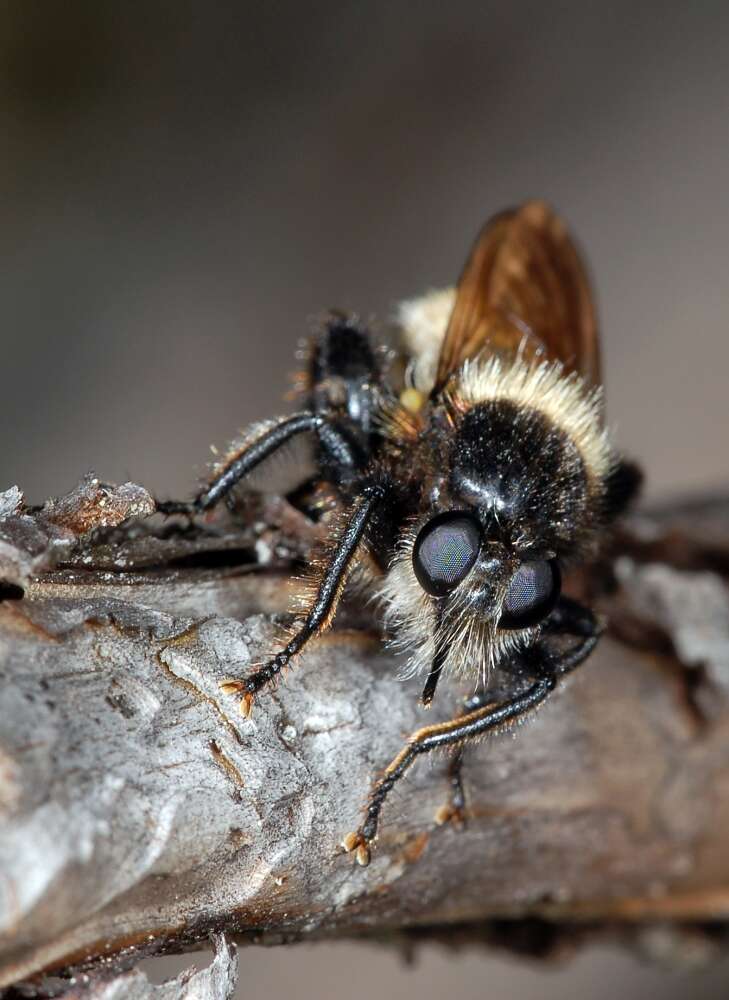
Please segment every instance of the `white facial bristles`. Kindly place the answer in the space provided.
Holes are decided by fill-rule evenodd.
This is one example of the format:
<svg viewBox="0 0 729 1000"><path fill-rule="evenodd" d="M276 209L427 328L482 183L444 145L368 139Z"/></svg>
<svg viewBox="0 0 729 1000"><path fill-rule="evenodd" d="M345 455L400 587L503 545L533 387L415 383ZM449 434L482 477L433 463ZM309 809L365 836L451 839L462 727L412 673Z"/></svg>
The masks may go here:
<svg viewBox="0 0 729 1000"><path fill-rule="evenodd" d="M396 320L401 329L404 350L412 359L412 384L415 389L427 396L434 385L438 359L455 300L455 289L449 288L441 290L433 290L422 296L400 303L396 315Z"/></svg>
<svg viewBox="0 0 729 1000"><path fill-rule="evenodd" d="M383 620L386 628L392 636L392 647L398 651L410 653L408 661L403 671L403 676L412 676L428 668L435 655L435 629L436 621L432 602L416 580L412 567L412 538L407 538L379 585L377 596L383 605Z"/></svg>
<svg viewBox="0 0 729 1000"><path fill-rule="evenodd" d="M577 374L565 374L562 365L557 362L527 363L519 361L505 363L497 357L465 362L454 392L466 406L483 402L504 400L537 411L567 434L581 453L588 475L596 479L603 479L609 473L614 460L614 456L607 431L603 427L603 398L601 388L589 389Z"/></svg>
<svg viewBox="0 0 729 1000"><path fill-rule="evenodd" d="M462 679L471 679L475 688L480 684L485 685L492 671L503 659L528 645L537 633L532 629L500 631L493 622L481 619L469 605L468 596L469 586L466 580L448 600L444 614L438 618L432 600L421 587L414 574L412 563L413 534L408 534L376 591L384 607L383 621L391 637L389 644L395 651L410 654L400 674L404 679L429 672L436 654L436 647L446 649L446 654L442 668L443 672Z"/></svg>

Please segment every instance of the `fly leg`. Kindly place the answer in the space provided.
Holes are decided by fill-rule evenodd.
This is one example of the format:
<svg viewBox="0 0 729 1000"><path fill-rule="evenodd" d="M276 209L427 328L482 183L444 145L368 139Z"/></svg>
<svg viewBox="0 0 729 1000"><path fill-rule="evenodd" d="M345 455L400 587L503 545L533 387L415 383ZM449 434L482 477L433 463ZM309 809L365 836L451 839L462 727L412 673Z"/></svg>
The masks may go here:
<svg viewBox="0 0 729 1000"><path fill-rule="evenodd" d="M160 501L157 506L160 513L194 515L211 509L260 464L293 438L303 433L311 432L315 433L331 464L339 470L344 479L362 465L363 457L355 444L341 428L320 414L303 412L263 426L259 433L254 433L244 446L229 457L210 482L190 501Z"/></svg>
<svg viewBox="0 0 729 1000"><path fill-rule="evenodd" d="M463 781L463 766L466 748L462 745L458 745L451 753L448 767L447 776L449 787L449 794L447 802L436 812L435 819L439 826L450 823L460 828L466 825L466 799ZM465 700L463 707L465 715L489 703L494 704L494 698L488 695L484 690Z"/></svg>
<svg viewBox="0 0 729 1000"><path fill-rule="evenodd" d="M555 688L559 678L574 669L587 658L597 642L599 636L593 635L585 638L557 657L544 642L521 654L525 667L536 679L520 693L495 705L486 704L446 722L422 728L414 733L375 784L368 801L362 825L344 838L342 845L346 851L355 853L356 860L363 866L370 862L372 842L376 839L382 807L391 790L409 769L418 757L439 749L462 746L492 731L500 729L530 712L547 699Z"/></svg>
<svg viewBox="0 0 729 1000"><path fill-rule="evenodd" d="M220 686L225 693L239 695L241 699L241 711L246 717L250 716L256 694L275 679L281 671L311 638L325 631L333 619L348 576L356 561L358 552L367 528L376 509L385 494L385 488L380 485L367 487L348 513L344 528L328 561L321 571L315 596L303 622L284 648L245 679L229 679L222 682Z"/></svg>
<svg viewBox="0 0 729 1000"><path fill-rule="evenodd" d="M465 810L466 804L462 776L463 757L464 752L462 747L458 747L454 750L449 762L448 773L448 779L450 791L448 801L436 812L435 819L439 826L450 823L458 827L465 826Z"/></svg>

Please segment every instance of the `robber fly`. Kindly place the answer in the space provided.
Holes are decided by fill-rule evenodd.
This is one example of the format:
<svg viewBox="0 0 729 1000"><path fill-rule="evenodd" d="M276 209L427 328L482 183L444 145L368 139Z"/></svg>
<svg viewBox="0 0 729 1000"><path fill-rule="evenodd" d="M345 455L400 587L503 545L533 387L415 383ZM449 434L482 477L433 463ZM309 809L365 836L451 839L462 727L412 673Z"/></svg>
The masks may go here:
<svg viewBox="0 0 729 1000"><path fill-rule="evenodd" d="M367 865L385 797L418 757L440 747L456 748L451 767L452 800L438 818L459 818L465 806L459 767L463 745L528 713L548 697L561 678L587 659L601 632L593 612L561 593L561 570L593 553L606 529L638 492L640 471L616 453L603 423L598 337L592 298L583 265L560 219L538 201L494 216L482 229L455 289L427 294L400 307L402 335L409 362L401 385L396 388L366 330L354 318L332 313L311 345L304 380L308 405L299 413L259 425L217 465L205 487L190 503L160 503L162 513L207 511L264 460L296 435L311 434L316 440L317 478L331 489L335 506L330 541L316 557L313 584L300 617L282 648L248 677L223 681L223 691L240 699L242 713L249 716L255 698L308 643L330 626L349 575L357 567L380 598L386 632L409 654L411 672L424 675L423 705L430 706L443 673L469 679L477 690L454 719L417 730L373 785L360 828L344 838L343 847ZM495 671L509 680L508 693L496 701L488 683Z"/></svg>

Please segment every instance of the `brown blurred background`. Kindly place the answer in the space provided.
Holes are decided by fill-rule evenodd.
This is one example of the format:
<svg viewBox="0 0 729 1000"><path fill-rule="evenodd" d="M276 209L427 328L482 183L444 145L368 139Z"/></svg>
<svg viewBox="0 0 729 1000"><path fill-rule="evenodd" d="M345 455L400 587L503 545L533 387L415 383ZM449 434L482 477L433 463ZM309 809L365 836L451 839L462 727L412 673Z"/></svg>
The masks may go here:
<svg viewBox="0 0 729 1000"><path fill-rule="evenodd" d="M524 197L545 196L565 214L589 255L601 302L609 412L622 445L645 463L651 497L727 486L729 235L729 7L723 3L494 2L340 3L42 2L0 2L0 335L2 339L0 485L19 484L33 501L66 490L90 467L111 481L131 477L165 496L188 492L209 451L249 420L278 412L296 341L320 309L335 304L386 318L399 298L453 281L483 217ZM404 969L390 954L343 945L244 954L246 998L296 996L458 997L640 997L659 987L664 997L727 997L728 967L684 978L645 968L627 954L591 951L561 973L521 967L480 955L454 958L428 952L416 970Z"/></svg>

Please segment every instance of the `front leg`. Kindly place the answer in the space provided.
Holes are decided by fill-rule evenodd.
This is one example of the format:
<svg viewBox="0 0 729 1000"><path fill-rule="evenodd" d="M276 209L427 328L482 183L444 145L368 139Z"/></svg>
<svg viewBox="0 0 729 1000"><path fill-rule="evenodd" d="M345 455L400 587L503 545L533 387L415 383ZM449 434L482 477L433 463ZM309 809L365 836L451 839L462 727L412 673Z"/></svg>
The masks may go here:
<svg viewBox="0 0 729 1000"><path fill-rule="evenodd" d="M558 678L574 669L588 657L598 640L598 636L594 634L584 638L573 647L557 657L543 641L519 655L525 669L537 678L531 685L513 697L496 705L488 704L482 705L450 721L422 728L413 734L376 783L370 795L363 822L359 829L343 838L342 845L347 852L354 852L359 865L368 865L371 855L371 846L377 835L381 810L389 793L419 756L438 749L461 746L493 730L497 730L525 715L542 703L555 688Z"/></svg>
<svg viewBox="0 0 729 1000"><path fill-rule="evenodd" d="M315 597L300 627L283 649L246 679L231 679L221 682L220 686L224 693L241 695L241 711L246 717L250 716L255 696L264 686L270 683L311 638L325 630L333 618L348 576L356 561L358 551L372 516L385 494L384 487L377 485L367 487L348 513L344 529L329 560L322 570Z"/></svg>
<svg viewBox="0 0 729 1000"><path fill-rule="evenodd" d="M599 635L600 626L592 611L573 599L562 596L543 627L543 635L570 635L581 638L591 638ZM448 769L448 777L450 788L449 801L436 812L436 820L440 825L450 821L462 827L465 822L466 803L462 777L464 749L460 747L453 753ZM426 709L431 705L441 671L445 651L437 651L420 700ZM464 715L495 701L486 691L480 691L464 702Z"/></svg>
<svg viewBox="0 0 729 1000"><path fill-rule="evenodd" d="M261 425L253 430L244 445L232 451L216 471L213 477L192 501L161 501L156 505L159 512L165 514L185 514L189 516L209 510L230 493L237 484L251 473L263 462L294 438L304 433L315 433L332 467L336 468L342 480L352 475L363 462L363 456L353 440L341 428L318 413L303 412Z"/></svg>

